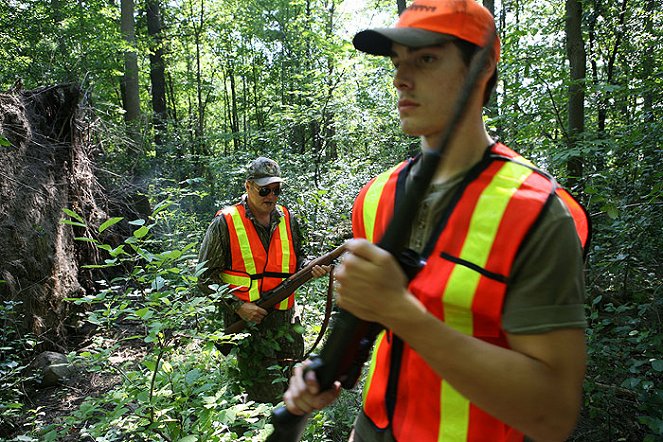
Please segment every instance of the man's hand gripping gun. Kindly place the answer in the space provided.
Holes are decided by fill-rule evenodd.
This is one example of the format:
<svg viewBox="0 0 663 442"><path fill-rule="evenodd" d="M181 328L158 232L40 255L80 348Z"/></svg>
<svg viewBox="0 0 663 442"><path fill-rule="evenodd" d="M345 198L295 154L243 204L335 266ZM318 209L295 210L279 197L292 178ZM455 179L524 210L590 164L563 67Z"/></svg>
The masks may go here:
<svg viewBox="0 0 663 442"><path fill-rule="evenodd" d="M289 297L297 289L312 278L313 267L318 266L326 266L332 264L345 250L345 245L341 245L329 253L315 259L306 266L285 280L276 287L262 294L261 298L254 303L269 312L278 304ZM224 329L224 334L228 334L239 333L247 327L247 322L244 320L238 320ZM217 348L226 356L233 347L232 343L217 344Z"/></svg>

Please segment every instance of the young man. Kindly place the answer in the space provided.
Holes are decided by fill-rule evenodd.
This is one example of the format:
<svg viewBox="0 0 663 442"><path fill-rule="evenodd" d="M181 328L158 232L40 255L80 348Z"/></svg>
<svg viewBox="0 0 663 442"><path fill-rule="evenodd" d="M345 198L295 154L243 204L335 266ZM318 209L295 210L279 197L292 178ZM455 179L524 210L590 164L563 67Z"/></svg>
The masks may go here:
<svg viewBox="0 0 663 442"><path fill-rule="evenodd" d="M354 239L346 244L349 251L335 271L338 305L361 319L380 323L387 329L377 338L365 386L362 411L356 421L352 437L357 441L521 441L525 436L538 440L563 440L572 432L579 412L586 359L583 305L584 291L582 246L588 237L588 220L582 208L550 178L507 147L490 139L482 121L482 109L493 86L500 49L496 41L429 187L409 233L408 245L427 261L420 273L409 282L394 257L376 245L393 213L394 202L410 183L412 172L420 166L419 158L402 163L370 181L358 195L353 212ZM467 76L471 57L496 31L492 15L474 0L417 0L402 15L394 28L367 30L355 35L354 47L370 54L389 56L394 64L401 127L406 134L420 137L422 150L437 148ZM338 395L338 386L321 393L313 371L302 377L302 367L298 367L283 400L291 413L302 414L324 407Z"/></svg>
<svg viewBox="0 0 663 442"><path fill-rule="evenodd" d="M210 284L228 284L233 291L224 304L224 321L227 326L241 319L257 324L257 328L247 340L241 344L237 356L242 383L247 391L249 399L261 402L277 402L284 389L284 383L276 382L283 375L267 368L276 364L287 365L288 361L299 360L303 354L304 345L302 336L291 328L294 318L295 293L282 302L270 314L255 303L263 293L275 287L305 264L301 249L300 233L296 219L286 207L277 204L283 181L278 164L270 158L260 157L250 163L244 185L246 192L239 203L220 210L208 228L199 252L199 262L206 261L207 269L198 282L203 293L211 293ZM329 269L317 266L312 270L315 277L323 276ZM262 345L263 341L277 339L280 348L276 350L272 344Z"/></svg>

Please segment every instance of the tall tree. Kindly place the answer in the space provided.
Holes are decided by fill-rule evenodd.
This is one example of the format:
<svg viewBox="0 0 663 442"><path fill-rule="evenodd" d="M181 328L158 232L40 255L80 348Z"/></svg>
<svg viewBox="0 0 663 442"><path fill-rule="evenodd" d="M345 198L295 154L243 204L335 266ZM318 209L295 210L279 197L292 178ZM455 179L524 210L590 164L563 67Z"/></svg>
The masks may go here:
<svg viewBox="0 0 663 442"><path fill-rule="evenodd" d="M163 134L165 130L165 123L167 116L166 93L165 67L163 55L163 44L161 10L160 0L147 0L146 8L147 10L147 24L148 34L150 38L150 71L152 107L153 113L154 138L157 148L163 144Z"/></svg>
<svg viewBox="0 0 663 442"><path fill-rule="evenodd" d="M497 116L498 110L497 105L498 107L496 92L492 92L490 99L486 106L488 109L488 113L492 116ZM493 16L495 16L495 4L494 0L483 0L483 5L490 11Z"/></svg>
<svg viewBox="0 0 663 442"><path fill-rule="evenodd" d="M584 42L582 34L582 0L566 0L566 41L567 55L570 67L570 83L568 93L568 149L576 149L577 141L584 131L584 122L585 78L586 72ZM578 154L574 154L569 159L567 165L571 180L578 180L582 177L583 171L582 157Z"/></svg>
<svg viewBox="0 0 663 442"><path fill-rule="evenodd" d="M121 32L126 45L124 53L124 73L122 81L123 105L125 112L124 117L127 124L128 132L129 137L134 146L140 145L140 134L138 128L140 113L139 74L136 47L134 11L134 0L121 0Z"/></svg>
<svg viewBox="0 0 663 442"><path fill-rule="evenodd" d="M397 0L397 10L399 15L403 13L403 12L406 8L406 1L404 0Z"/></svg>

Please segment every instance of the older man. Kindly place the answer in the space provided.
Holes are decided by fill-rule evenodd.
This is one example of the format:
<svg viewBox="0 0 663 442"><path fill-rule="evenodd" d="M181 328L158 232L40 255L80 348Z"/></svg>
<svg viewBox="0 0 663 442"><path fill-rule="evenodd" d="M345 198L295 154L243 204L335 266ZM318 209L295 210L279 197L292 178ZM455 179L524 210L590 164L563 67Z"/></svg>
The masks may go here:
<svg viewBox="0 0 663 442"><path fill-rule="evenodd" d="M278 364L286 367L303 356L303 337L292 325L297 322L294 314L295 294L278 304L271 313L255 304L263 293L275 287L305 264L301 248L301 238L297 220L285 206L277 204L282 188L283 181L278 163L268 158L260 157L250 162L244 184L245 192L238 203L218 211L208 228L199 252L199 262L206 262L207 269L200 279L199 286L204 293L211 293L209 284L227 284L233 290L224 303L224 320L227 326L241 318L256 325L251 337L241 342L237 354L239 380L246 390L250 399L262 402L277 402L286 384L277 380L284 378L282 372L268 368ZM315 278L324 275L329 269L316 266L313 271Z"/></svg>

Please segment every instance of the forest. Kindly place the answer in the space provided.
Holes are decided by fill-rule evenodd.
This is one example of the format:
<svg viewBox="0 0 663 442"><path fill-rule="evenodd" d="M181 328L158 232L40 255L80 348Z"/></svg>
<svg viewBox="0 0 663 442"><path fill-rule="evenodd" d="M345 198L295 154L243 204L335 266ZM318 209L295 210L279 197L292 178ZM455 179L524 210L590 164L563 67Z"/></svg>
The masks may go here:
<svg viewBox="0 0 663 442"><path fill-rule="evenodd" d="M354 197L369 179L418 152L419 140L400 132L391 60L359 53L351 39L361 29L390 26L409 2L396 0L2 0L0 12L0 276L0 441L216 441L263 440L271 431L272 404L248 401L237 383L242 375L234 358L217 352L216 343L241 341L244 335L225 335L216 305L225 288L205 296L196 286L204 266L197 260L201 241L217 210L237 202L243 191L247 164L260 155L279 162L285 181L280 201L299 217L306 257L321 257L352 237L351 214ZM588 362L580 417L570 441L663 441L663 201L662 149L663 121L663 4L657 0L482 0L495 17L502 49L496 90L483 111L489 133L551 174L587 208L593 232L585 264ZM355 388L343 390L338 401L310 417L302 441L345 441L361 404L362 376ZM316 340L325 318L327 282L323 277L303 285L298 293L307 351Z"/></svg>

